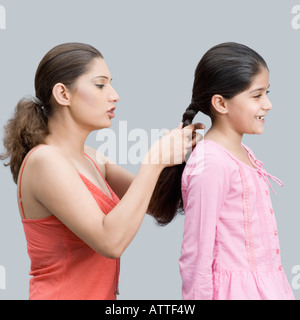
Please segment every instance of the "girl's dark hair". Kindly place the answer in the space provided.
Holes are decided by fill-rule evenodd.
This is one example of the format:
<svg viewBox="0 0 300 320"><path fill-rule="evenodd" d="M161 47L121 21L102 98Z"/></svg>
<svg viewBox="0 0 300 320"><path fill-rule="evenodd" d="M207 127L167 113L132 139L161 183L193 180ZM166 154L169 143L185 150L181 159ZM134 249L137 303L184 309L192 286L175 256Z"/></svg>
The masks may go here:
<svg viewBox="0 0 300 320"><path fill-rule="evenodd" d="M220 95L227 99L230 99L249 88L255 78L261 71L264 68L268 69L266 62L258 53L246 46L241 44L230 42L215 46L205 53L198 65L195 72L191 103L183 115L182 120L184 127L192 123L193 119L199 111L210 117L213 122L214 118L211 109L211 99L216 94ZM165 225L172 221L178 211L183 211L183 203L181 193L181 177L186 163L177 166L165 168L160 175L150 202L149 211L160 225Z"/></svg>
<svg viewBox="0 0 300 320"><path fill-rule="evenodd" d="M96 57L103 58L100 52L90 45L79 43L65 43L55 47L48 52L41 61L37 69L35 77L35 87L36 97L32 98L23 98L17 105L13 116L8 122L5 127L4 145L6 149L6 153L1 155L0 160L11 159L5 166L10 166L14 181L16 184L21 165L27 153L36 146L43 143L46 137L49 133L48 128L48 119L52 116L53 109L51 102L53 86L58 83L62 83L71 89L77 79L88 71L91 64Z"/></svg>

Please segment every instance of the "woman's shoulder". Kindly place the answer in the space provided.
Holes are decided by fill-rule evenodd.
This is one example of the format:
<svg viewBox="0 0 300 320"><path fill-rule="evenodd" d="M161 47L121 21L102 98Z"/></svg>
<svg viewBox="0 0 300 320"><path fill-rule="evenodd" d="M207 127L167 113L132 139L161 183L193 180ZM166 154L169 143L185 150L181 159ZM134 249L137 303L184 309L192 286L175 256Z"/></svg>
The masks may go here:
<svg viewBox="0 0 300 320"><path fill-rule="evenodd" d="M28 152L24 159L21 168L22 172L26 165L26 171L30 173L31 170L42 173L47 170L51 168L56 168L56 172L63 171L67 167L71 167L71 162L63 153L60 149L56 147L51 145L42 144L35 147Z"/></svg>
<svg viewBox="0 0 300 320"><path fill-rule="evenodd" d="M26 161L26 163L34 163L36 164L48 162L54 162L58 159L59 160L67 160L67 157L63 154L59 148L52 145L51 145L42 144L35 147L29 151L25 157L24 161Z"/></svg>
<svg viewBox="0 0 300 320"><path fill-rule="evenodd" d="M31 194L35 194L37 189L40 193L46 185L55 185L55 190L60 189L60 184L55 182L62 178L68 179L72 176L76 176L76 171L70 161L57 147L43 144L44 145L39 145L33 148L27 153L19 170L18 182L17 183L19 189L23 185L22 196L23 198Z"/></svg>
<svg viewBox="0 0 300 320"><path fill-rule="evenodd" d="M71 167L75 169L73 164L71 160L63 153L61 149L55 146L51 145L42 144L35 147L28 152L23 162L22 167L26 166L26 170L44 171L45 170L56 168L57 172L63 172L67 167ZM101 171L101 172L105 177L105 165L107 162L107 158L95 149L89 146L85 145L84 150L85 154L96 164Z"/></svg>

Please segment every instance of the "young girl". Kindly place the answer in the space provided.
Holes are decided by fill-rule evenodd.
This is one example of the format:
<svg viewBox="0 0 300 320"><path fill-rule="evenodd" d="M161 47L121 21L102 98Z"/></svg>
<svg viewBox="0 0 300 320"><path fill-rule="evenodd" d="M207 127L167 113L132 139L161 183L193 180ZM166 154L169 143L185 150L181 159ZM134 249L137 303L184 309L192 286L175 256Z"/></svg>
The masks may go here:
<svg viewBox="0 0 300 320"><path fill-rule="evenodd" d="M110 127L119 97L111 84L111 74L100 52L91 46L79 43L67 43L55 47L48 52L40 63L36 73L35 82L36 96L32 99L22 99L18 104L13 117L6 126L4 142L7 152L1 158L11 157L9 163L14 180L18 185L18 199L20 212L26 237L29 256L31 260L30 299L78 299L82 300L99 299L115 299L118 292L118 284L120 256L132 240L141 224L158 177L163 168L183 162L187 148L188 133L194 126L187 130L175 129L161 139L152 146L145 158L136 177L119 166L110 162L95 150L85 145L85 140L91 131Z"/></svg>
<svg viewBox="0 0 300 320"><path fill-rule="evenodd" d="M178 208L184 208L185 222L181 256L179 265L183 283L182 290L183 299L248 299L295 299L285 275L281 262L277 228L269 192L270 179L282 185L281 181L266 172L251 150L241 142L244 134L261 134L264 130L264 124L272 107L267 95L269 87L269 71L266 63L260 55L244 45L233 43L225 43L214 47L205 54L198 65L195 74L192 102L183 116L184 125L190 124L195 116L200 111L209 116L213 124L202 141L195 148L186 165L162 172L150 204L151 211L161 225L171 221ZM168 194L179 188L178 175L183 169L182 180L182 199L177 196L175 208L164 215L169 203ZM162 192L161 185L164 185L165 193L163 200L159 200L157 192ZM163 182L168 175L169 186ZM170 185L173 180L173 189Z"/></svg>

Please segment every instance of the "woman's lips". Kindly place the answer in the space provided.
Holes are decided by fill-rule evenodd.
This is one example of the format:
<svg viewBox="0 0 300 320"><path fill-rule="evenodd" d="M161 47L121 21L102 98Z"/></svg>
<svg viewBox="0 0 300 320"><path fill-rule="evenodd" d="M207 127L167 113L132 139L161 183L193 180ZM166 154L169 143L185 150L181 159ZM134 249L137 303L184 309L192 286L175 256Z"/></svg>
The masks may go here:
<svg viewBox="0 0 300 320"><path fill-rule="evenodd" d="M111 119L115 117L114 109L115 111L116 107L115 107L114 107L107 112L108 115Z"/></svg>

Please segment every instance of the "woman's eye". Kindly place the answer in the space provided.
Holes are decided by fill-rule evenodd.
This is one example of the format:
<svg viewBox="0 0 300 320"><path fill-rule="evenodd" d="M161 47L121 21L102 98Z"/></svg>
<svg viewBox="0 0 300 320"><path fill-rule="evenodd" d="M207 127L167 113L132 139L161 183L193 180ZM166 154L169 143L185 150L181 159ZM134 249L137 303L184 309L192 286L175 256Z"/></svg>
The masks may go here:
<svg viewBox="0 0 300 320"><path fill-rule="evenodd" d="M96 84L97 87L101 89L105 88L104 87L104 84Z"/></svg>

